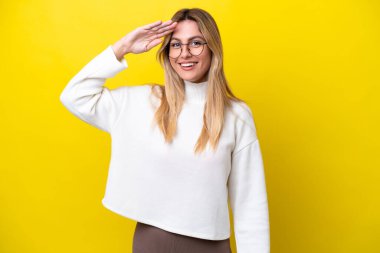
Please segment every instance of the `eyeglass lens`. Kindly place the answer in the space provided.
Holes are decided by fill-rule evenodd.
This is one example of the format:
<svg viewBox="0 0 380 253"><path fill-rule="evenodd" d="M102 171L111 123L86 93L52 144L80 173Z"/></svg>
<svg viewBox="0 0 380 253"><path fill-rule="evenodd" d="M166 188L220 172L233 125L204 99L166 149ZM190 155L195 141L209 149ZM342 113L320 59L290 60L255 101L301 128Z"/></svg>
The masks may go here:
<svg viewBox="0 0 380 253"><path fill-rule="evenodd" d="M204 46L204 44L196 43L190 43L186 49L185 45L180 45L180 43L170 43L169 46L169 56L172 58L176 58L181 55L182 50L189 50L192 55L196 56L201 54L203 50Z"/></svg>

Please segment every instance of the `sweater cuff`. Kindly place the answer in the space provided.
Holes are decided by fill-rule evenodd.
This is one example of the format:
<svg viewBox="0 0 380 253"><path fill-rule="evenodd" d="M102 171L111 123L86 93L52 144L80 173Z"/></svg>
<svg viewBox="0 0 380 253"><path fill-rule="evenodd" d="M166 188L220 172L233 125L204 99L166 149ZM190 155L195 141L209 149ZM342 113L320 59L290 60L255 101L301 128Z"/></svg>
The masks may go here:
<svg viewBox="0 0 380 253"><path fill-rule="evenodd" d="M118 60L112 48L112 45L109 45L104 51L100 53L99 58L102 58L101 59L100 63L102 67L98 70L96 74L100 76L104 74L108 77L112 77L114 76L121 71L127 68L128 64L125 58L121 59L121 61ZM105 72L107 73L103 73L103 71Z"/></svg>
<svg viewBox="0 0 380 253"><path fill-rule="evenodd" d="M116 57L111 45L109 46L89 62L80 73L81 78L85 77L106 78L110 78L115 76L115 75L128 67L127 61L123 58L120 62Z"/></svg>
<svg viewBox="0 0 380 253"><path fill-rule="evenodd" d="M128 66L128 65L125 58L124 57L119 61L116 56L114 51L113 50L112 45L110 45L106 48L106 52L107 50L110 51L110 55L112 52L113 58L115 61L116 59L116 63L114 64L122 65L121 67L127 68Z"/></svg>

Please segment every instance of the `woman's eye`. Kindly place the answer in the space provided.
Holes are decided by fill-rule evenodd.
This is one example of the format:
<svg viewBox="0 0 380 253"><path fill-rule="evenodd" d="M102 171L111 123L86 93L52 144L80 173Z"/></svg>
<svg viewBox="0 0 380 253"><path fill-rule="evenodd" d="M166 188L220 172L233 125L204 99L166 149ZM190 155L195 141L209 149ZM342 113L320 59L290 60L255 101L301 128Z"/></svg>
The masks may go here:
<svg viewBox="0 0 380 253"><path fill-rule="evenodd" d="M172 43L171 46L175 48L180 46L179 43Z"/></svg>
<svg viewBox="0 0 380 253"><path fill-rule="evenodd" d="M200 41L194 41L191 43L195 46L197 46L201 45L201 42Z"/></svg>

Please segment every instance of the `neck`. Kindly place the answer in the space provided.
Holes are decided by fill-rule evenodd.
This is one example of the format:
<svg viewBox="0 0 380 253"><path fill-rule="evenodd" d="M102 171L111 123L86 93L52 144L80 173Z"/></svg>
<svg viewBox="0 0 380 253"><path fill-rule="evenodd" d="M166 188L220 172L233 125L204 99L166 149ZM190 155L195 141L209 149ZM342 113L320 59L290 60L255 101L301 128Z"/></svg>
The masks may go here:
<svg viewBox="0 0 380 253"><path fill-rule="evenodd" d="M186 102L195 103L203 103L206 99L207 90L208 86L208 81L200 82L197 83L186 80L184 80L185 92L186 93L185 96Z"/></svg>

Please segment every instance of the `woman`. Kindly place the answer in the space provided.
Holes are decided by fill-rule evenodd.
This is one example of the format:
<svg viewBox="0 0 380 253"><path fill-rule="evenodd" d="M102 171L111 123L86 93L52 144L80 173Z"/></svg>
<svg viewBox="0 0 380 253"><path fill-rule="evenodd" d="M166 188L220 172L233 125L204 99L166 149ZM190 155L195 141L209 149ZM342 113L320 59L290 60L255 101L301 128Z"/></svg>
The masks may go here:
<svg viewBox="0 0 380 253"><path fill-rule="evenodd" d="M268 207L263 163L252 112L244 102L233 95L224 76L222 46L219 31L215 22L209 13L201 9L180 9L167 23L160 21L139 27L106 49L91 61L67 84L60 97L63 104L75 115L86 122L109 133L112 138L112 151L105 195L102 201L103 205L114 212L137 221L133 242L133 253L207 253L230 253L230 226L228 198L233 214L237 253L266 253L270 250ZM131 53L137 54L149 51L162 42L157 54L165 73L165 86L150 84L122 87L110 90L104 86L105 81L128 67L125 56Z"/></svg>

